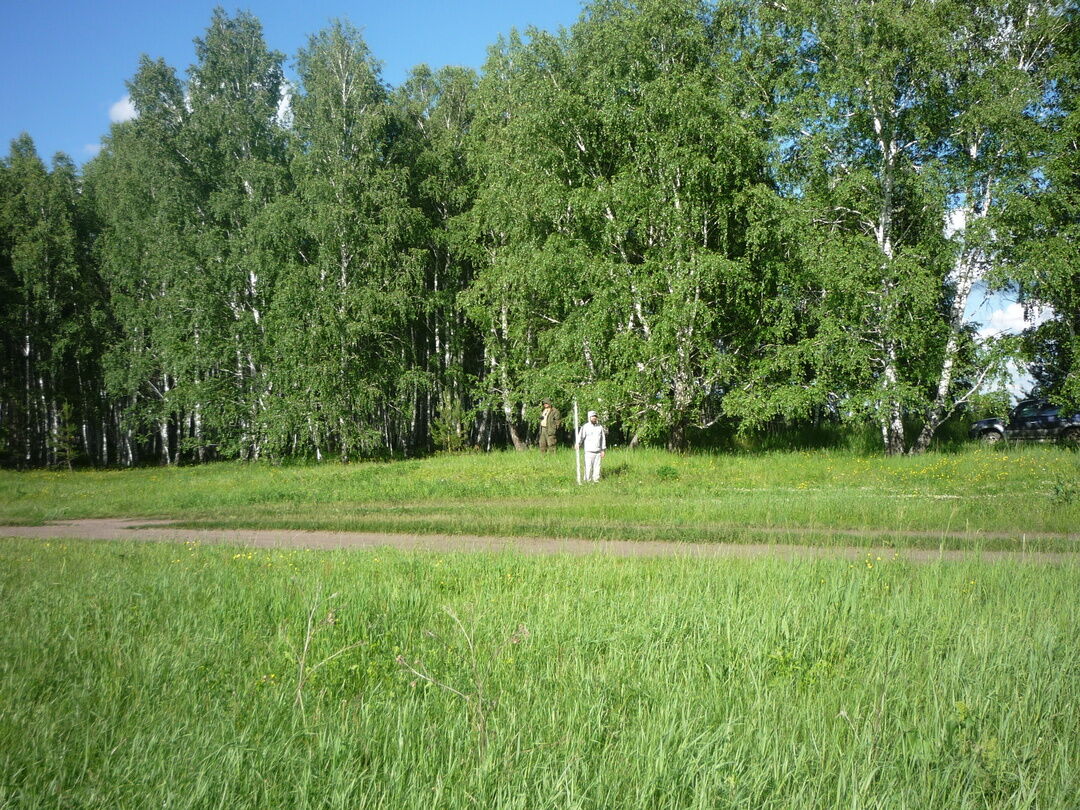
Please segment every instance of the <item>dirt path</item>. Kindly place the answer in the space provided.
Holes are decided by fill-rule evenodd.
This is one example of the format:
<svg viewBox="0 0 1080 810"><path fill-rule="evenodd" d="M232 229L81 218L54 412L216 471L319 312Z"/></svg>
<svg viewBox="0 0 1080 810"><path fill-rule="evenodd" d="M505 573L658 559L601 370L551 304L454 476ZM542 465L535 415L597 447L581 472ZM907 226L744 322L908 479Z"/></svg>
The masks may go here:
<svg viewBox="0 0 1080 810"><path fill-rule="evenodd" d="M822 547L782 544L680 543L682 542L563 539L532 537L496 537L492 536L279 530L188 529L175 527L173 521L112 518L63 521L35 527L0 526L0 537L14 537L48 539L125 540L160 542L198 542L204 544L231 544L263 548L293 548L332 549L389 547L398 549L444 552L481 551L485 552L512 551L528 554L607 555L619 557L726 557L831 558L864 559L867 554L892 556L897 553L892 547ZM898 553L900 558L915 561L980 559L1059 563L1080 562L1080 552L1060 553L904 549Z"/></svg>

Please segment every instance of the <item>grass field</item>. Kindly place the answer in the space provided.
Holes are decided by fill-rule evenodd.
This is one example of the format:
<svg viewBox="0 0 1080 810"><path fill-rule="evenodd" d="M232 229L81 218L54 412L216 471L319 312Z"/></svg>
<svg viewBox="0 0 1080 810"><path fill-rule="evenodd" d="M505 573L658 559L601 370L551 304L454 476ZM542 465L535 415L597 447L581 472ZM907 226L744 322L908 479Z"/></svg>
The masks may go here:
<svg viewBox="0 0 1080 810"><path fill-rule="evenodd" d="M909 562L901 552L868 553L861 560L665 559L341 551L0 539L0 807L27 808L748 808L1077 808L1080 791L1080 563ZM659 452L609 453L605 481L585 488L573 484L572 454L451 456L399 463L278 467L232 464L132 471L0 473L0 521L13 524L82 517L172 517L196 525L778 542L1074 550L1080 513L1079 456L1052 447L886 459L839 453L675 456Z"/></svg>
<svg viewBox="0 0 1080 810"><path fill-rule="evenodd" d="M649 808L1075 808L1080 794L1080 568L1075 564L910 563L894 557L819 561L572 558L509 555L253 550L210 546L4 540L0 544L0 806L24 808Z"/></svg>
<svg viewBox="0 0 1080 810"><path fill-rule="evenodd" d="M321 529L627 539L828 544L892 543L898 546L1076 551L1080 512L1080 454L1055 447L1030 447L893 458L838 452L674 455L658 451L612 451L605 460L605 479L597 485L576 486L572 452L554 455L504 453L445 456L402 462L284 466L231 463L195 467L92 472L0 472L0 523L14 524L83 517L172 517L196 526Z"/></svg>

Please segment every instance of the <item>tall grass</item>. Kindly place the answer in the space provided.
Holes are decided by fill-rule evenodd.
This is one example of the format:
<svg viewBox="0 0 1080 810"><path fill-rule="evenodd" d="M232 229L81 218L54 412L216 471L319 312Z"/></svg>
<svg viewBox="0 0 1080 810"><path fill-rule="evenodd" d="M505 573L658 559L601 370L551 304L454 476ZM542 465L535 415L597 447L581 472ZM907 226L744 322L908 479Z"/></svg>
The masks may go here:
<svg viewBox="0 0 1080 810"><path fill-rule="evenodd" d="M0 543L0 807L649 808L1070 808L1080 793L1080 618L1078 565L918 564L873 556L859 562L577 558L367 552L239 551L235 548L6 540Z"/></svg>
<svg viewBox="0 0 1080 810"><path fill-rule="evenodd" d="M1080 520L1080 455L1054 447L1027 447L896 458L869 456L843 451L676 455L658 451L612 451L605 461L605 480L582 488L575 484L573 454L565 450L554 456L506 453L444 456L405 462L282 466L226 463L199 467L99 472L0 472L0 523L20 523L82 517L170 517L206 526L323 529L710 541L787 541L811 543L853 543L852 533L909 546L956 547L1075 549L1075 538L1030 542L1035 535L1076 533Z"/></svg>

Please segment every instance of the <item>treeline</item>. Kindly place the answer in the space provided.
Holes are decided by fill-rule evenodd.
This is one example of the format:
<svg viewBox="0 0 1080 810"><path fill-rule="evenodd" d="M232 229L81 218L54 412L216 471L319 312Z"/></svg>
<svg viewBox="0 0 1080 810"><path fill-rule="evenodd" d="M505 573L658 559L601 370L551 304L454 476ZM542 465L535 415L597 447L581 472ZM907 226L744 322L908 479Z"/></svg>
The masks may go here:
<svg viewBox="0 0 1080 810"><path fill-rule="evenodd" d="M1068 3L949 0L769 2L765 0L595 0L568 31L512 33L493 46L484 70L417 68L400 87L389 87L357 29L338 21L309 39L288 82L282 54L269 49L254 16L215 11L184 80L170 65L144 57L128 87L138 117L115 126L81 173L61 154L46 168L25 135L0 165L0 439L4 463L17 465L173 463L217 458L356 457L529 443L541 398L595 402L622 440L686 447L718 427L743 430L824 421L877 426L886 453L924 451L939 426L1018 356L1030 364L1042 394L1080 401L1080 288L1076 6ZM1027 305L1052 307L1053 317L1019 341L980 341L963 315L974 290L1016 287Z"/></svg>

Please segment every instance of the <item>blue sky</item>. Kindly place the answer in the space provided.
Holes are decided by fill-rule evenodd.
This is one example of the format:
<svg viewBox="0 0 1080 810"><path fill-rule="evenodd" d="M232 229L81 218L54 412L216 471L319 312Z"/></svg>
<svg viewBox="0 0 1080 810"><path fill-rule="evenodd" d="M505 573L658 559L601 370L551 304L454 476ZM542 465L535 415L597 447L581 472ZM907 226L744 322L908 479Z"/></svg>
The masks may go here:
<svg viewBox="0 0 1080 810"><path fill-rule="evenodd" d="M91 157L102 136L109 131L111 109L126 95L125 82L135 74L140 54L163 58L183 77L194 58L193 38L202 37L217 2L198 0L98 0L0 0L0 136L5 156L11 140L24 131L29 133L46 163L56 151L64 151L79 164ZM488 46L514 27L522 29L532 25L551 31L574 24L581 11L581 0L471 0L461 3L432 0L326 0L253 0L245 3L219 3L230 14L247 9L261 20L268 46L285 54L288 74L297 51L333 18L345 18L361 29L370 48L384 66L384 80L399 84L415 64L426 63L435 68L450 64L482 67Z"/></svg>

